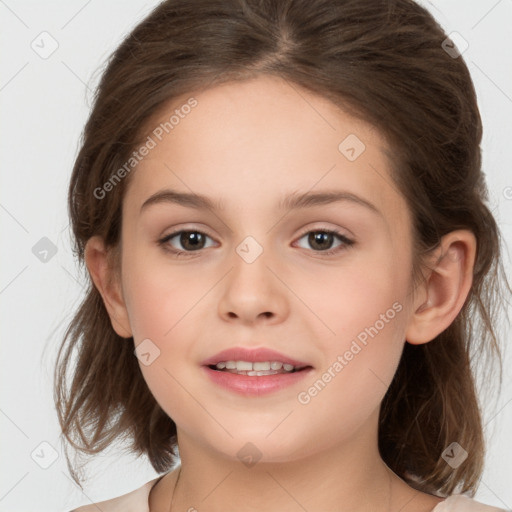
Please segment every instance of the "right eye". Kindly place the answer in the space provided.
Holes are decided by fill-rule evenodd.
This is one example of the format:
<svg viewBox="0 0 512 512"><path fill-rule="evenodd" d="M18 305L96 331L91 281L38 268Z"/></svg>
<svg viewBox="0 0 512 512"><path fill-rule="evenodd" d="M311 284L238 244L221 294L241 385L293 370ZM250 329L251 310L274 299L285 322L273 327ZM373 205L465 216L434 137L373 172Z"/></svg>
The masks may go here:
<svg viewBox="0 0 512 512"><path fill-rule="evenodd" d="M203 232L195 230L181 230L168 234L157 242L166 250L179 257L191 253L196 252L204 248L205 239L210 237ZM169 243L173 238L177 238L179 244L182 246L183 250L177 249Z"/></svg>

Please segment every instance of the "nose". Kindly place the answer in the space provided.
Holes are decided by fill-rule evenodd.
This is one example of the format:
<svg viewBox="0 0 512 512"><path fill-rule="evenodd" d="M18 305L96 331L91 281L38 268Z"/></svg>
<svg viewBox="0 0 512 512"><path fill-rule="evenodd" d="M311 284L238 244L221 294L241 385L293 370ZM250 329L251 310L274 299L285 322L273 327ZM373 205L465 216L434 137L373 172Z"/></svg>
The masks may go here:
<svg viewBox="0 0 512 512"><path fill-rule="evenodd" d="M275 324L284 321L289 313L289 301L286 287L278 277L279 272L269 266L264 252L255 260L249 263L237 254L233 259L233 268L226 276L218 306L219 315L226 321L242 323L246 325L252 325L259 322Z"/></svg>

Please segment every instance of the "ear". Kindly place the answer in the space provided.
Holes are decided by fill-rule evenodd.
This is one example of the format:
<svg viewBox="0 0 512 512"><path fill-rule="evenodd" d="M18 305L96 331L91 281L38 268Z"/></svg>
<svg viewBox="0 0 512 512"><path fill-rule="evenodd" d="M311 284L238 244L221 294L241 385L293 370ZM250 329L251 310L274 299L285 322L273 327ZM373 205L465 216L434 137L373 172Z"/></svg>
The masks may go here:
<svg viewBox="0 0 512 512"><path fill-rule="evenodd" d="M129 319L122 292L120 277L120 273L116 272L113 266L113 255L105 247L103 239L99 236L94 236L87 241L84 253L84 257L88 270L95 285L102 297L111 321L112 327L118 335L124 338L128 338L132 337L132 331L130 326Z"/></svg>
<svg viewBox="0 0 512 512"><path fill-rule="evenodd" d="M419 288L413 309L413 313L406 331L406 341L412 344L422 344L431 341L448 327L456 317L462 308L473 283L473 270L476 253L476 237L468 230L458 230L449 233L442 238L440 245L433 254L434 265L426 279Z"/></svg>

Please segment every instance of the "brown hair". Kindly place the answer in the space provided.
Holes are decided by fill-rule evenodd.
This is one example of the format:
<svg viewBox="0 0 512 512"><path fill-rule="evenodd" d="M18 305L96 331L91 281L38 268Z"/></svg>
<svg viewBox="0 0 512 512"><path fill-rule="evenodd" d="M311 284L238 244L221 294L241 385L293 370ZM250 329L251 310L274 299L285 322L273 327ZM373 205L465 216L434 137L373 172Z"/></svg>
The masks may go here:
<svg viewBox="0 0 512 512"><path fill-rule="evenodd" d="M266 74L278 76L325 98L378 128L388 140L394 162L392 179L406 199L413 215L415 236L414 267L415 279L426 254L438 246L442 236L456 229L467 228L477 236L477 251L472 288L462 309L452 325L431 342L417 346L406 343L399 367L380 408L379 446L382 457L393 471L421 491L444 495L475 490L483 465L483 432L474 371L474 354L486 363L501 362L495 330L500 300L500 279L506 283L501 261L499 228L487 206L487 191L481 169L481 121L471 77L462 57L453 58L441 47L446 35L427 10L409 0L165 0L129 34L110 59L98 87L71 178L68 201L76 256L83 267L85 243L94 235L101 235L112 252L113 268L118 268L122 200L131 175L123 179L103 199L94 194L129 158L149 121L172 99L228 81L244 80ZM89 289L67 330L58 354L55 376L55 401L63 436L77 450L91 455L102 451L118 438L127 439L132 453L146 454L157 473L169 470L176 458L176 427L151 394L143 378L131 343L115 334L99 292L89 279ZM453 470L440 455L455 440L470 454L466 462ZM66 453L69 468L75 481L79 481ZM68 387L67 372L72 369L72 381Z"/></svg>

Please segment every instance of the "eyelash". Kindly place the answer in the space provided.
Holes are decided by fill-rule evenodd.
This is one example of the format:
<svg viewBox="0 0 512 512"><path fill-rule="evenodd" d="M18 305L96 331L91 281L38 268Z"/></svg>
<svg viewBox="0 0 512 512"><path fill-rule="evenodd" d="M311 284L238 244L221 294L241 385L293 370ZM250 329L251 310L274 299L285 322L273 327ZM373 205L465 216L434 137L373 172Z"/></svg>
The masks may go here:
<svg viewBox="0 0 512 512"><path fill-rule="evenodd" d="M304 231L299 237L299 240L309 233L318 233L331 234L338 238L343 244L337 248L323 251L312 251L322 255L331 256L336 254L351 247L355 242L336 230L318 229L311 230ZM200 252L200 249L196 251L182 251L170 248L167 244L174 237L182 233L198 233L209 238L209 235L199 230L183 229L181 230L175 231L158 240L158 244L164 248L167 251L177 257L186 257L196 252Z"/></svg>

